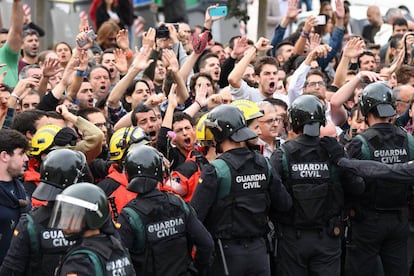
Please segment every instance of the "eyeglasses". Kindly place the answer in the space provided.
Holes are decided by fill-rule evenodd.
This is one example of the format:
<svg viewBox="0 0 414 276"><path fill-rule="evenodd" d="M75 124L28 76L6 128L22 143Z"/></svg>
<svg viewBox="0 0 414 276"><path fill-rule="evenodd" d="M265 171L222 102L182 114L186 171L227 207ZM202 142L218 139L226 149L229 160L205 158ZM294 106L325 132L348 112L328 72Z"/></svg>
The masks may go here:
<svg viewBox="0 0 414 276"><path fill-rule="evenodd" d="M408 104L411 102L409 101L404 101L400 99L398 99L394 102L399 103Z"/></svg>
<svg viewBox="0 0 414 276"><path fill-rule="evenodd" d="M314 87L318 86L321 87L325 87L326 85L324 81L320 81L316 82L310 82L306 85L309 87Z"/></svg>
<svg viewBox="0 0 414 276"><path fill-rule="evenodd" d="M277 122L278 124L283 122L285 120L281 117L275 117L277 118L272 118L265 120L259 120L260 123L265 123L269 125L271 125Z"/></svg>

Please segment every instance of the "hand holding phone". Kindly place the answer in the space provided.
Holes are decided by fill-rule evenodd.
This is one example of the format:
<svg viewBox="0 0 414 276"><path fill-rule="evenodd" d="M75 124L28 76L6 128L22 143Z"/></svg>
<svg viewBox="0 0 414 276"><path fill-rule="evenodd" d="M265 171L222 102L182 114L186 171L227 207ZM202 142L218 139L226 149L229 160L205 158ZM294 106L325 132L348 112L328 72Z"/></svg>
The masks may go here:
<svg viewBox="0 0 414 276"><path fill-rule="evenodd" d="M210 8L209 12L210 16L227 16L227 11L228 13L227 6L217 6L219 7L214 7Z"/></svg>
<svg viewBox="0 0 414 276"><path fill-rule="evenodd" d="M324 15L319 15L316 17L318 24L319 25L326 25L326 16Z"/></svg>
<svg viewBox="0 0 414 276"><path fill-rule="evenodd" d="M96 37L96 35L94 31L95 30L89 30L84 39L82 40L77 40L77 43L80 48L82 48L89 43L89 39L90 37L93 41Z"/></svg>

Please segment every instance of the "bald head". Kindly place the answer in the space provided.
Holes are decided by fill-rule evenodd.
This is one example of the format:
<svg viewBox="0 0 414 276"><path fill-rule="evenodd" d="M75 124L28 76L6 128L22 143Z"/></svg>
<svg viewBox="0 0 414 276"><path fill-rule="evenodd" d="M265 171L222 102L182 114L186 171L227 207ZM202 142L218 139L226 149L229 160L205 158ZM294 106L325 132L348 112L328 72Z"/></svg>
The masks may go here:
<svg viewBox="0 0 414 276"><path fill-rule="evenodd" d="M378 6L372 5L374 6L369 6L367 10L367 18L369 22L369 24L375 27L381 26L383 23L383 22L380 10Z"/></svg>

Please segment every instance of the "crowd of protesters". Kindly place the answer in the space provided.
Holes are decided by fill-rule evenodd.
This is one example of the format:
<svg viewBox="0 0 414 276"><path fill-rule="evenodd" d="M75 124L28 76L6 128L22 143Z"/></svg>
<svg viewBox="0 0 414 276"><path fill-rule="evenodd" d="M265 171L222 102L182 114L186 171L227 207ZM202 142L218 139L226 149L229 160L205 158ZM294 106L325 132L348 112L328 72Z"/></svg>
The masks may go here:
<svg viewBox="0 0 414 276"><path fill-rule="evenodd" d="M200 255L193 260L194 272L231 274L231 261L239 262L236 257L226 259L220 237L211 228L208 210L204 210L202 190L208 196L215 192L198 186L214 166L207 166L227 151L223 146L227 138L265 157L277 182L280 178L284 185L278 188L279 199L287 202L269 210L263 236L267 245L266 257L270 260L260 272L239 266L237 271L253 275L327 275L331 273L346 275L408 275L414 256L413 213L400 210L411 210L411 186L404 184L407 193L406 204L398 210L384 211L387 215L398 213L398 220L406 222L396 237L378 230L375 241L379 245L372 250L361 250L355 255L358 240L365 246L372 245L366 240L353 217L354 207L345 202L341 209L337 239L341 245L339 252L325 252L321 262L296 256L300 250L289 250L283 242L283 218L297 206L295 190L285 182L283 156L291 140L299 141L298 134L314 136L306 131L294 127L298 115L293 114L305 95L316 96L324 110L317 136L333 137L357 159L368 159L355 154L355 140L377 123L370 116L387 119L380 122L394 125L409 136L413 133L414 101L414 23L409 12L401 8L390 8L383 18L379 6L370 6L367 11L368 24L361 29L356 28L347 1L335 0L334 11L330 1L321 1L320 16L324 17L325 24L320 24L316 15L311 15L294 30L290 30L301 11L297 0L288 0L284 13L267 32L269 36L253 41L244 36L236 36L227 41L216 41L210 29L224 17L210 16L209 11L219 5L207 7L203 26L192 26L185 20L160 23L144 30L141 49L131 45L132 8L122 1L94 1L94 25L81 18L78 35L72 40L56 42L51 49L40 49L39 38L46 34L24 14L22 0L13 0L9 29L0 30L0 155L0 266L0 275L7 275L15 265L16 275L29 271L30 266L10 261L9 255L17 250L9 245L19 236L14 229L23 215L53 200L36 196L36 190L47 181L42 173L43 164L50 152L67 148L84 154L90 177L87 181L100 187L108 197L113 221L125 223L128 219L122 208L142 193L154 192L150 189L129 188L136 179L124 171L128 168L125 160L135 145L155 148L162 158L162 176L156 181L159 189L182 197L190 209L186 215L199 232L210 232L204 240L191 234ZM213 121L215 108L224 107L230 112L229 104L242 111L244 125L235 130L230 127L233 113L228 114L230 124L224 127ZM400 163L414 159L414 153L406 159L397 157L403 150L390 147L383 151L371 149L375 160L385 163ZM363 104L360 95L369 95L372 83L385 85L386 89L378 88L377 95L390 93L393 97ZM246 126L258 138L239 141L232 135ZM209 270L209 254L219 261L223 271ZM305 230L298 226L291 237L306 238ZM120 226L121 240L131 250L130 240ZM373 219L383 216L383 209L366 212ZM253 245L244 238L232 241L251 249ZM414 148L414 143L408 137L403 144L408 149ZM135 265L138 261L132 257L136 272L151 273ZM371 181L360 186L386 188ZM143 164L135 160L129 161L145 168L146 156L142 156ZM391 106L394 112L389 112L376 106ZM278 246L289 258L278 256ZM292 269L289 261L297 264L300 269ZM319 232L311 243L323 238ZM354 235L354 242L349 238L352 231ZM206 227L198 225L198 218ZM229 133L219 137L228 128ZM324 270L332 260L330 269ZM341 152L331 141L330 145Z"/></svg>

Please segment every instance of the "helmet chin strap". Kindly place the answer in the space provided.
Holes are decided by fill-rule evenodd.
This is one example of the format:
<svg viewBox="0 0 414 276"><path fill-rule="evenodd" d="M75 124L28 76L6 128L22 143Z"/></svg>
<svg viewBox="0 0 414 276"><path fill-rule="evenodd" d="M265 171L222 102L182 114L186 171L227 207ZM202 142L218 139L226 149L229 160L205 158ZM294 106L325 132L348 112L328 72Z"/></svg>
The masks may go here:
<svg viewBox="0 0 414 276"><path fill-rule="evenodd" d="M215 148L216 146L216 152L219 153L223 153L223 150L220 143L216 143Z"/></svg>
<svg viewBox="0 0 414 276"><path fill-rule="evenodd" d="M66 240L71 241L75 241L79 240L83 237L85 233L88 229L86 225L80 232L68 234L64 234Z"/></svg>

